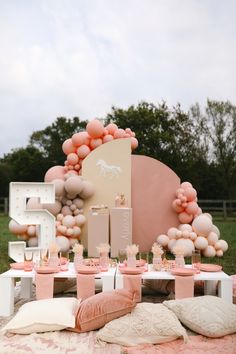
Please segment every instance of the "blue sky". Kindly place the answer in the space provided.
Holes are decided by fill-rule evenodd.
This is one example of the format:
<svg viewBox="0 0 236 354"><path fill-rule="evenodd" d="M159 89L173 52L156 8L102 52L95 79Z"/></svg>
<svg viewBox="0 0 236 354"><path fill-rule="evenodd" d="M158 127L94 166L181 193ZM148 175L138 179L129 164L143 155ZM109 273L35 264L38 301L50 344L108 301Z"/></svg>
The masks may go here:
<svg viewBox="0 0 236 354"><path fill-rule="evenodd" d="M59 116L73 117L78 116L82 119L91 119L104 116L109 113L112 105L124 108L144 100L155 103L160 102L163 98L170 106L180 102L185 111L197 101L204 107L207 98L219 100L229 100L236 105L236 24L235 20L236 4L233 0L76 0L0 0L0 132L0 157L14 149L26 146L32 132L43 129L54 121Z"/></svg>

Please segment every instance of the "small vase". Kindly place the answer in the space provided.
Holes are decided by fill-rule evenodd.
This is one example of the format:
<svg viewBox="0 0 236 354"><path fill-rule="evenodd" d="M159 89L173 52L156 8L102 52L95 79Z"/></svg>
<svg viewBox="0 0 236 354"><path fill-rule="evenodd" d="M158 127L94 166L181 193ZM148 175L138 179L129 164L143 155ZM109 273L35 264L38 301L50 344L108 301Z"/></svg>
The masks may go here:
<svg viewBox="0 0 236 354"><path fill-rule="evenodd" d="M153 269L157 271L160 271L162 267L162 257L160 256L154 256L153 259Z"/></svg>
<svg viewBox="0 0 236 354"><path fill-rule="evenodd" d="M59 265L59 260L58 253L56 252L51 252L49 257L48 264L49 266L54 267L58 267Z"/></svg>
<svg viewBox="0 0 236 354"><path fill-rule="evenodd" d="M183 267L185 266L185 262L184 257L183 255L179 255L175 257L175 266L179 268Z"/></svg>
<svg viewBox="0 0 236 354"><path fill-rule="evenodd" d="M82 266L83 264L83 255L77 252L75 252L74 255L74 267L76 270L78 266Z"/></svg>
<svg viewBox="0 0 236 354"><path fill-rule="evenodd" d="M134 256L129 255L127 258L127 267L135 268L136 266L136 257Z"/></svg>
<svg viewBox="0 0 236 354"><path fill-rule="evenodd" d="M109 257L107 252L101 252L99 258L99 264L101 268L105 269L109 267Z"/></svg>

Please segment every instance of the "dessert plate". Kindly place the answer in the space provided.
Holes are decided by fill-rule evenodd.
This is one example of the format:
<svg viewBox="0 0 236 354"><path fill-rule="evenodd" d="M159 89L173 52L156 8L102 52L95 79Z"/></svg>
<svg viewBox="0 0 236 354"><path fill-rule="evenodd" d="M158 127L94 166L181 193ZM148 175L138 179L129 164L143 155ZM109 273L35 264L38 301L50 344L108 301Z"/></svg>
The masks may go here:
<svg viewBox="0 0 236 354"><path fill-rule="evenodd" d="M81 274L95 274L99 273L99 269L96 267L89 266L85 266L83 267L77 267L77 272Z"/></svg>
<svg viewBox="0 0 236 354"><path fill-rule="evenodd" d="M12 269L19 270L23 270L24 268L24 262L19 262L15 263L11 263L10 266Z"/></svg>
<svg viewBox="0 0 236 354"><path fill-rule="evenodd" d="M40 266L41 267L38 267L34 270L38 273L41 274L48 274L55 273L59 272L59 268L52 267L46 266Z"/></svg>
<svg viewBox="0 0 236 354"><path fill-rule="evenodd" d="M139 267L135 268L127 267L123 267L119 269L120 271L120 273L125 274L133 275L142 274L144 270L143 268Z"/></svg>
<svg viewBox="0 0 236 354"><path fill-rule="evenodd" d="M190 268L173 268L175 269L171 269L171 274L174 275L184 276L188 276L196 274L197 270Z"/></svg>
<svg viewBox="0 0 236 354"><path fill-rule="evenodd" d="M200 265L200 269L201 271L210 272L218 272L222 270L222 266L215 264L202 264Z"/></svg>

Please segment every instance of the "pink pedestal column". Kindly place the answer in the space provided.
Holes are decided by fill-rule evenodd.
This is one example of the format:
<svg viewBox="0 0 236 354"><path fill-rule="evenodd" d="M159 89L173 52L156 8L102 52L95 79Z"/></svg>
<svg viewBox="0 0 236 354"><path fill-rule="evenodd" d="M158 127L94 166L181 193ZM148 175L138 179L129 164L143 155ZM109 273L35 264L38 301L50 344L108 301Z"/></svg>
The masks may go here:
<svg viewBox="0 0 236 354"><path fill-rule="evenodd" d="M109 243L109 212L102 214L97 213L93 213L89 214L88 219L88 256L91 257L98 257L99 255L96 247L101 243Z"/></svg>
<svg viewBox="0 0 236 354"><path fill-rule="evenodd" d="M127 245L132 244L132 209L130 208L112 208L110 211L110 235L111 253L111 257L117 257L118 255L118 250L126 248Z"/></svg>

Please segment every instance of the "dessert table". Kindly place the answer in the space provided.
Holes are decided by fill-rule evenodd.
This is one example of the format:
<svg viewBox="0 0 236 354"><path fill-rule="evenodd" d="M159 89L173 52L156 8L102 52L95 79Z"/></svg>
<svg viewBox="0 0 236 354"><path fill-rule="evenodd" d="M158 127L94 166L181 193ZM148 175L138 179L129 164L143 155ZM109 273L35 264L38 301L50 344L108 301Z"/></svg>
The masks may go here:
<svg viewBox="0 0 236 354"><path fill-rule="evenodd" d="M216 283L218 283L218 296L227 301L232 303L233 300L232 295L232 278L223 271L211 272L202 271L198 274L194 274L194 281L204 281L204 295L216 295ZM145 271L139 275L141 275L142 280L156 280L154 279L163 280L175 280L175 276L170 273L172 272L166 271L154 271L151 263L148 266L148 271ZM117 267L115 286L116 290L117 289L123 288L123 275ZM192 267L191 265L184 266L188 269Z"/></svg>
<svg viewBox="0 0 236 354"><path fill-rule="evenodd" d="M14 311L14 294L15 278L21 278L21 287L20 294L21 298L32 298L32 285L35 278L36 273L34 269L31 271L27 271L14 269L10 269L0 275L0 316L10 316ZM101 279L102 283L102 291L109 291L114 289L116 268L109 267L108 271L98 273L94 274L95 279ZM75 271L73 262L69 262L69 267L67 271L60 271L54 274L54 278L76 278L77 272Z"/></svg>

